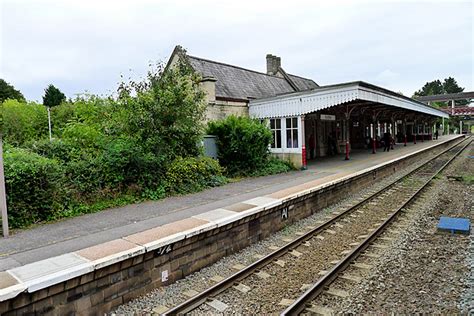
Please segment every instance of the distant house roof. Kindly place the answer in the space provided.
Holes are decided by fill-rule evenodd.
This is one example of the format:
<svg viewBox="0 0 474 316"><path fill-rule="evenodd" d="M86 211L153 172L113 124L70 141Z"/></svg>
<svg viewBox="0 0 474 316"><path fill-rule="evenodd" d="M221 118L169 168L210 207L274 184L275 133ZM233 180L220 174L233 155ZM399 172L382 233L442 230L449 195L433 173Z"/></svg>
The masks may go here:
<svg viewBox="0 0 474 316"><path fill-rule="evenodd" d="M254 99L269 97L284 93L302 91L319 87L313 80L289 74L284 78L239 67L188 55L186 55L191 66L203 77L214 77L216 80L216 98L243 100Z"/></svg>
<svg viewBox="0 0 474 316"><path fill-rule="evenodd" d="M438 102L456 100L467 100L474 99L474 91L469 91L471 92L464 92L448 94L444 94L425 96L419 96L415 97L418 101L425 102Z"/></svg>

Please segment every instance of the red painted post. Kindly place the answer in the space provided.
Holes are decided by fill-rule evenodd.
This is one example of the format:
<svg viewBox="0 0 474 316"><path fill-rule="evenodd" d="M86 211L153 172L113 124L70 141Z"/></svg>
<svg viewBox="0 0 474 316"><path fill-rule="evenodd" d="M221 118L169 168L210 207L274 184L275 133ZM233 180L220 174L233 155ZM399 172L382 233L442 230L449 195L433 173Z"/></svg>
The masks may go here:
<svg viewBox="0 0 474 316"><path fill-rule="evenodd" d="M302 148L302 169L306 170L307 168L306 151L305 145L303 145Z"/></svg>
<svg viewBox="0 0 474 316"><path fill-rule="evenodd" d="M346 141L346 153L345 160L349 160L349 141Z"/></svg>
<svg viewBox="0 0 474 316"><path fill-rule="evenodd" d="M408 146L407 145L407 136L405 133L404 140L404 147Z"/></svg>

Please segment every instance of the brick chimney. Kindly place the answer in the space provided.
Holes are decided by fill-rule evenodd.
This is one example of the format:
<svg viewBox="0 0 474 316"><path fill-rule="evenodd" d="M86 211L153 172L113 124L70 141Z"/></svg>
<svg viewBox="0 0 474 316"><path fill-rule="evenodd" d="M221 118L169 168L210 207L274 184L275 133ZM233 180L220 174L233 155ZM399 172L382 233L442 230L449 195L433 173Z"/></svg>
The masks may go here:
<svg viewBox="0 0 474 316"><path fill-rule="evenodd" d="M266 56L267 74L272 75L276 75L278 71L278 68L281 67L281 58L271 54L267 54Z"/></svg>

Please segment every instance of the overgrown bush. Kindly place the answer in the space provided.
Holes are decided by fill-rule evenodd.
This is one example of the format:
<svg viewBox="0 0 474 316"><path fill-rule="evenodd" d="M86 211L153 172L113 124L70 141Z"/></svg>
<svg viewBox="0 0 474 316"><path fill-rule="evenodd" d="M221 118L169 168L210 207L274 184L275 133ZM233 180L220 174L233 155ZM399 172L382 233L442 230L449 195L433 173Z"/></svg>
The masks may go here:
<svg viewBox="0 0 474 316"><path fill-rule="evenodd" d="M12 227L23 227L38 222L54 218L58 215L57 213L65 206L61 203L64 202L63 171L59 163L55 160L46 158L27 150L6 146L4 154L5 179L7 194L8 212L9 222Z"/></svg>
<svg viewBox="0 0 474 316"><path fill-rule="evenodd" d="M261 167L250 174L252 176L258 176L271 175L286 172L288 172L296 169L293 164L289 161L279 159L275 157L270 157L267 162L267 163L262 166Z"/></svg>
<svg viewBox="0 0 474 316"><path fill-rule="evenodd" d="M51 141L48 139L41 139L43 140L34 141L26 143L24 147L25 147L38 154L42 156L47 158L54 159L60 162L65 163L78 158L81 150L70 143L60 139L54 139Z"/></svg>
<svg viewBox="0 0 474 316"><path fill-rule="evenodd" d="M220 185L226 182L226 179L223 175L223 170L217 161L211 158L205 157L193 158L195 157L183 158L179 157L171 163L166 173L166 179L170 192L181 193L195 192L207 187L212 187Z"/></svg>
<svg viewBox="0 0 474 316"><path fill-rule="evenodd" d="M175 68L151 70L146 79L140 82L121 83L117 96L104 98L86 95L69 102L63 102L51 109L52 141L48 138L48 123L46 106L9 100L1 105L0 125L5 140L8 144L5 165L9 211L14 227L24 227L39 221L91 212L104 208L145 199L159 199L170 193L190 192L224 183L226 178L222 174L222 170L217 161L199 157L201 149L198 145L204 133L205 94L200 88L200 79L184 61L180 61Z"/></svg>
<svg viewBox="0 0 474 316"><path fill-rule="evenodd" d="M4 139L7 142L12 145L20 146L29 141L37 140L48 136L48 129L47 112L44 106L32 102L28 103L22 103L16 100L8 100L0 104L0 115L2 118L2 124Z"/></svg>
<svg viewBox="0 0 474 316"><path fill-rule="evenodd" d="M228 116L226 119L208 123L208 133L217 136L218 157L221 164L226 168L230 175L250 175L267 164L269 156L269 147L272 136L271 131L264 125L259 120L245 117Z"/></svg>

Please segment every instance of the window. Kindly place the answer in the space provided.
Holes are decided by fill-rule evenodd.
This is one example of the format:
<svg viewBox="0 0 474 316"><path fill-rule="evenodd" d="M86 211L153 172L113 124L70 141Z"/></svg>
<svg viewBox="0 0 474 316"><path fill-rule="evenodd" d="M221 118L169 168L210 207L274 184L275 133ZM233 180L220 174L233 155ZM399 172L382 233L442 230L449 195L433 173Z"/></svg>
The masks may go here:
<svg viewBox="0 0 474 316"><path fill-rule="evenodd" d="M298 148L298 120L295 116L294 118L287 118L286 121L286 128L287 144L287 148Z"/></svg>
<svg viewBox="0 0 474 316"><path fill-rule="evenodd" d="M273 136L271 147L272 148L281 148L281 119L270 119L270 128L272 132Z"/></svg>

